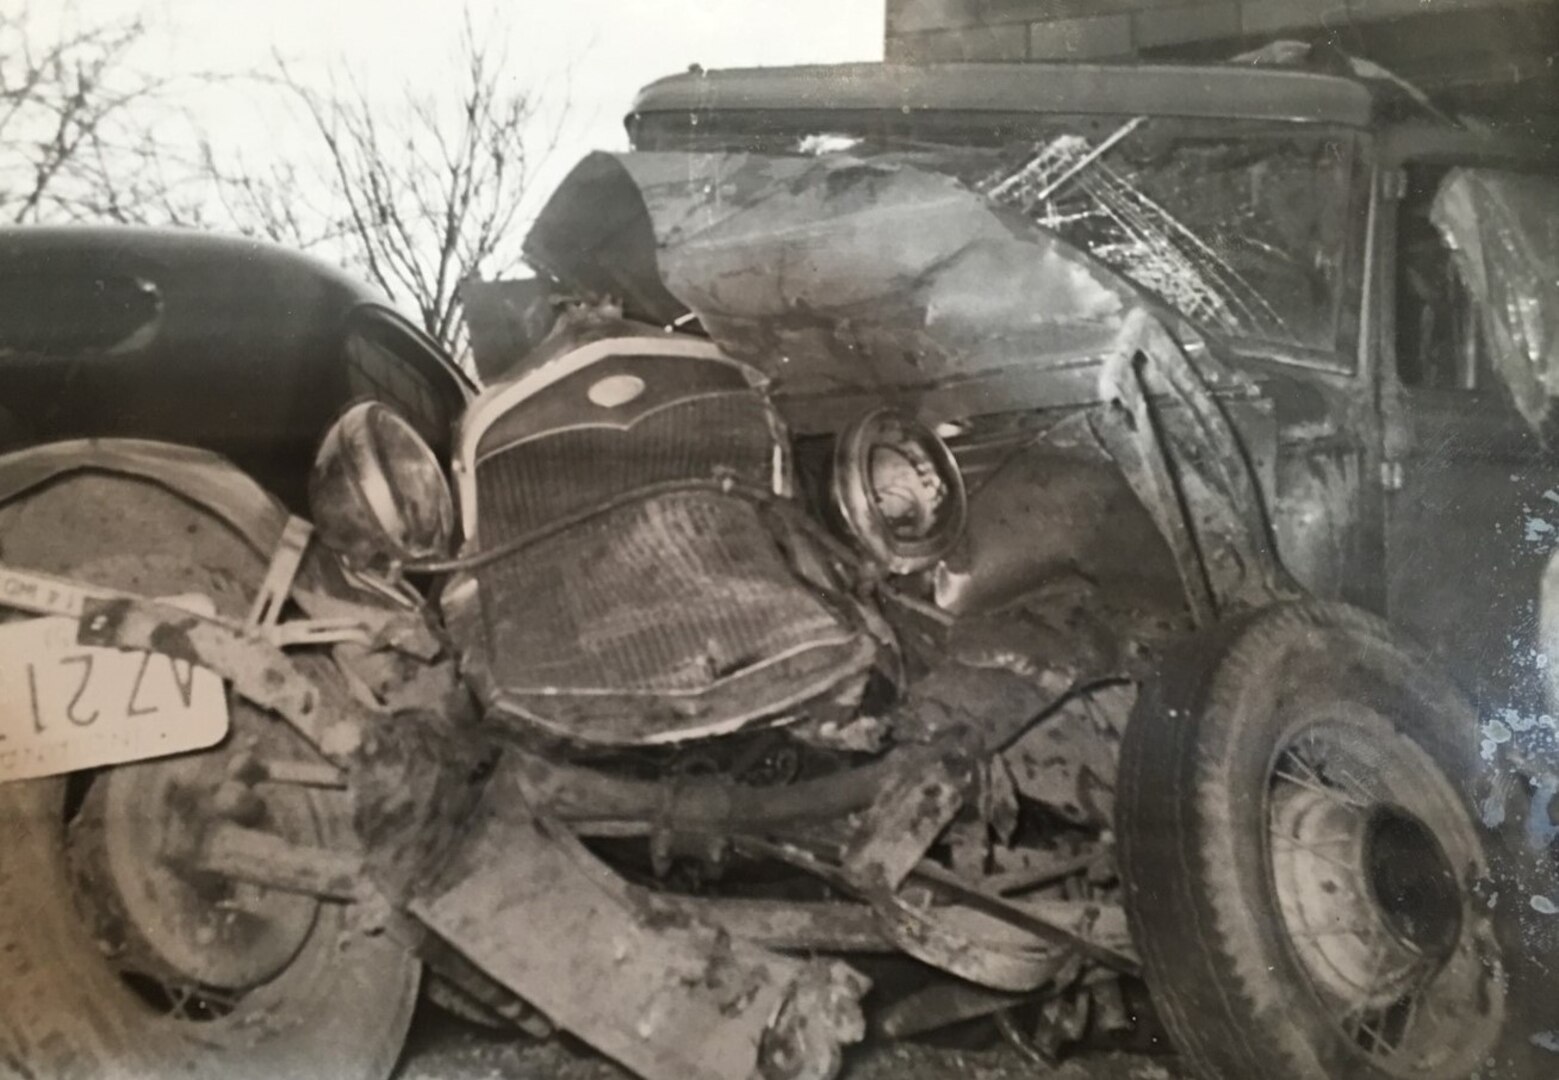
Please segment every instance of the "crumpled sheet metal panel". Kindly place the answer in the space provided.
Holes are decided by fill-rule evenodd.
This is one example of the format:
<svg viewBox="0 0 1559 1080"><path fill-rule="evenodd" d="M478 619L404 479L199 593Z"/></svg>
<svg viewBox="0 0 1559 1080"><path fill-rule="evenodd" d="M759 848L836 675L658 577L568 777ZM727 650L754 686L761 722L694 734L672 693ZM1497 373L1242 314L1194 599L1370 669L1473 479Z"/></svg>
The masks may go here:
<svg viewBox="0 0 1559 1080"><path fill-rule="evenodd" d="M1553 396L1559 392L1559 215L1559 182L1549 177L1491 169L1458 168L1449 172L1436 197L1430 217L1452 249L1464 283L1482 309L1484 335L1496 368L1509 386L1522 417L1535 426L1542 424L1550 412Z"/></svg>
<svg viewBox="0 0 1559 1080"><path fill-rule="evenodd" d="M636 903L628 886L600 864L572 837L529 815L520 791L493 792L443 873L410 908L420 920L498 981L544 1012L553 1021L648 1080L744 1080L759 1074L760 1054L777 1054L793 1066L795 1080L824 1080L838 1068L838 1044L863 1035L858 1002L868 982L844 965L792 959L745 944L712 927L672 913L652 911ZM790 1046L774 1046L771 1033L779 1020ZM800 994L807 1016L791 1015L790 1003Z"/></svg>
<svg viewBox="0 0 1559 1080"><path fill-rule="evenodd" d="M654 227L659 275L673 295L695 313L721 348L766 370L782 394L807 394L861 387L904 388L1033 363L1036 357L1091 357L1107 348L1135 294L1131 286L1061 241L950 178L900 162L866 161L841 155L818 158L773 158L748 155L624 154L614 159L632 181ZM537 224L540 236L547 236L549 215L562 213L572 194L567 180ZM592 173L605 167L593 154Z"/></svg>

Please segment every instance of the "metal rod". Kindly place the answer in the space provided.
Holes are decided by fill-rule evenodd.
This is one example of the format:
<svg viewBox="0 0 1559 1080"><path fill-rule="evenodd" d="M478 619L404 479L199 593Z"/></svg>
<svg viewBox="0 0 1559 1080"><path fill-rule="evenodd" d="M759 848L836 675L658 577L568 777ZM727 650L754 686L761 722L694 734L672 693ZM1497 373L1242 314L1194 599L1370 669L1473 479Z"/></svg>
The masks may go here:
<svg viewBox="0 0 1559 1080"><path fill-rule="evenodd" d="M876 912L866 904L842 902L798 902L763 899L696 898L655 893L647 902L658 909L704 921L724 928L733 936L761 946L785 952L895 953L900 949L881 932Z"/></svg>
<svg viewBox="0 0 1559 1080"><path fill-rule="evenodd" d="M309 762L290 760L267 760L259 763L261 774L259 781L263 782L324 789L345 789L347 785L345 773L333 765L323 762Z"/></svg>
<svg viewBox="0 0 1559 1080"><path fill-rule="evenodd" d="M205 833L193 861L195 869L228 878L282 891L311 896L324 900L348 902L364 899L373 891L364 873L362 860L357 856L322 848L297 844L268 832L220 823Z"/></svg>

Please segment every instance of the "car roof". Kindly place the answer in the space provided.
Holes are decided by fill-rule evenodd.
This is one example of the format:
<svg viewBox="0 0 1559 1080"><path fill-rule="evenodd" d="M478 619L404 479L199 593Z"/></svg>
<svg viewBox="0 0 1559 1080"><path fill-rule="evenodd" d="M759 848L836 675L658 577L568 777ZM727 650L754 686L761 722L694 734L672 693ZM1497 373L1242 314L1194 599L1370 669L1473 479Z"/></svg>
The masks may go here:
<svg viewBox="0 0 1559 1080"><path fill-rule="evenodd" d="M1310 121L1364 127L1375 121L1376 97L1368 84L1352 77L1286 68L1235 63L1187 64L1053 62L1049 63L956 63L925 65L878 63L693 71L658 80L640 92L628 121L631 130L638 117L659 113L736 110L905 110L1027 112L1066 115L1150 115L1281 121Z"/></svg>
<svg viewBox="0 0 1559 1080"><path fill-rule="evenodd" d="M312 282L314 288L325 288L350 302L383 302L382 294L338 267L307 254L255 238L187 229L118 225L72 224L64 225L0 225L0 267L19 270L37 267L67 265L154 266L173 276L204 275L223 268L236 273ZM264 303L266 297L255 297L255 303Z"/></svg>

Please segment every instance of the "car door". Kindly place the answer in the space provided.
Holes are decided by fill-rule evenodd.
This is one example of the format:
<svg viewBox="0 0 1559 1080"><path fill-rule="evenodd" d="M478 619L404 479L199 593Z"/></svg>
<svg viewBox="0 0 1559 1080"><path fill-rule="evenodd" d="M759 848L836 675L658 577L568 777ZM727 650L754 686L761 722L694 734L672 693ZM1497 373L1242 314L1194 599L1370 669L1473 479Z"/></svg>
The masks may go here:
<svg viewBox="0 0 1559 1080"><path fill-rule="evenodd" d="M1511 387L1512 341L1502 320L1523 318L1518 308L1547 302L1531 279L1517 290L1493 288L1469 267L1498 261L1493 252L1484 252L1450 203L1450 184L1477 164L1442 158L1406 162L1398 173L1381 236L1389 259L1382 280L1382 326L1387 363L1382 365L1387 434L1382 471L1387 501L1387 604L1391 620L1440 652L1461 683L1487 712L1509 706L1527 712L1541 708L1546 659L1539 644L1539 596L1545 565L1559 542L1559 460L1516 400L1524 386ZM1485 214L1484 228L1501 228Z"/></svg>

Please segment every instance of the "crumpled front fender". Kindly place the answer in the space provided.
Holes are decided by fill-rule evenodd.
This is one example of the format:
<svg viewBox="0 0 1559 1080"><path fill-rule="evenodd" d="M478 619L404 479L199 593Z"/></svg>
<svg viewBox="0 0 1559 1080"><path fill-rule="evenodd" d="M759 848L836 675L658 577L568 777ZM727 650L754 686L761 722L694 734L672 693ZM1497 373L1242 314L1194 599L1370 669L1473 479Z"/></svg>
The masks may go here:
<svg viewBox="0 0 1559 1080"><path fill-rule="evenodd" d="M251 478L221 456L207 451L150 440L128 439L81 439L45 444L0 456L0 507L51 482L75 472L98 471L152 482L192 501L222 519L261 555L270 556L289 516L282 504Z"/></svg>
<svg viewBox="0 0 1559 1080"><path fill-rule="evenodd" d="M0 456L0 508L71 474L86 472L103 473L154 484L191 501L226 524L264 559L271 559L290 517L283 503L229 460L209 451L150 440L126 439L83 439L44 444ZM310 618L354 618L371 634L384 634L389 623L398 620L409 627L397 636L409 652L428 659L438 651L419 621L405 619L405 610L350 584L335 556L316 544L308 549L291 597Z"/></svg>

